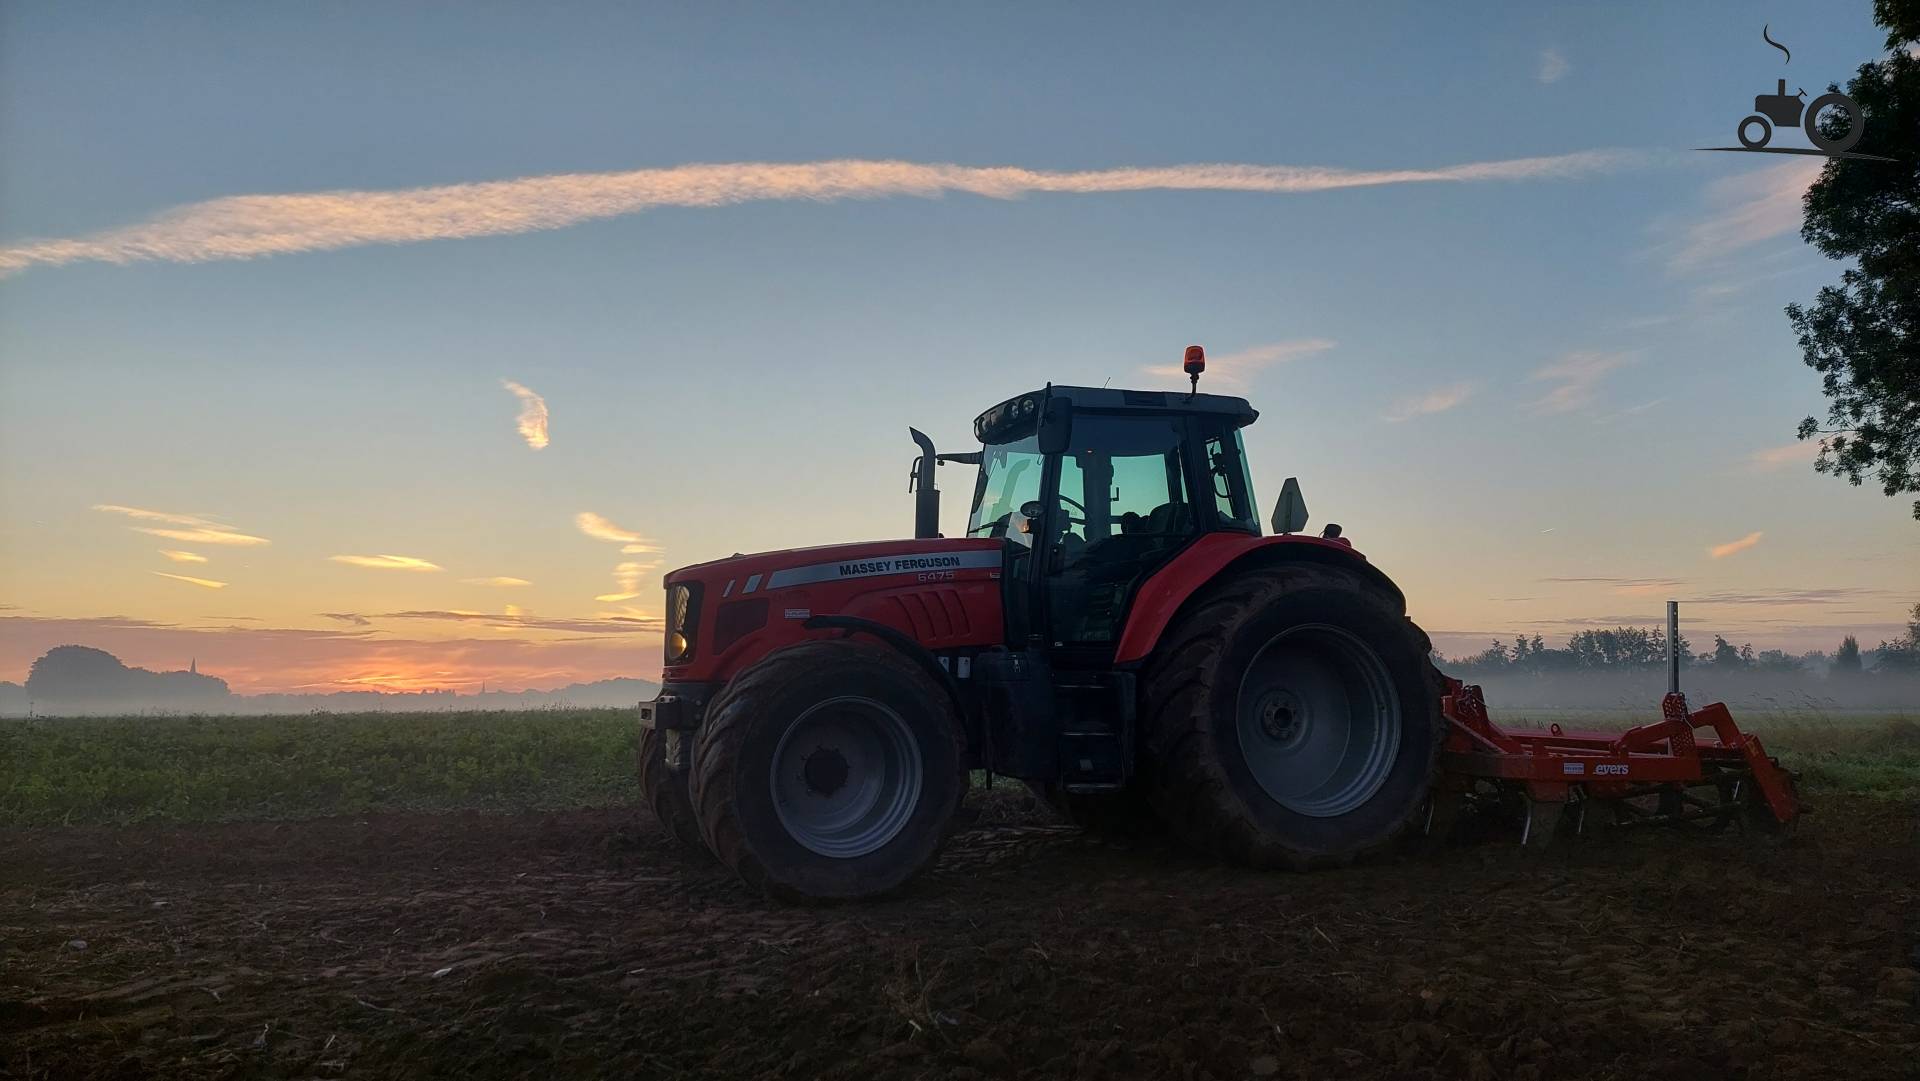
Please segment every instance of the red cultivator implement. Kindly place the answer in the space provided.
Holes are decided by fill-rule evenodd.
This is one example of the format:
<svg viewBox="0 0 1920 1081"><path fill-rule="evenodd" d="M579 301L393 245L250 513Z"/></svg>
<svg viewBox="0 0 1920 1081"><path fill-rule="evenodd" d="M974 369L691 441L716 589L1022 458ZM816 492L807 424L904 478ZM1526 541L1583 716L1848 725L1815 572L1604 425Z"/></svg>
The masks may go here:
<svg viewBox="0 0 1920 1081"><path fill-rule="evenodd" d="M1718 830L1733 825L1771 832L1786 828L1808 809L1797 798L1793 775L1766 753L1758 737L1741 732L1724 704L1714 703L1692 712L1678 686L1679 663L1671 645L1677 638L1677 603L1668 602L1669 690L1662 702L1662 720L1618 733L1565 731L1556 723L1544 730L1508 730L1491 721L1480 688L1449 679L1442 709L1450 727L1443 752L1445 770L1428 834L1441 835L1459 810L1472 805L1517 814L1522 844L1535 844L1600 825L1670 824ZM1712 729L1711 740L1695 735L1698 729Z"/></svg>

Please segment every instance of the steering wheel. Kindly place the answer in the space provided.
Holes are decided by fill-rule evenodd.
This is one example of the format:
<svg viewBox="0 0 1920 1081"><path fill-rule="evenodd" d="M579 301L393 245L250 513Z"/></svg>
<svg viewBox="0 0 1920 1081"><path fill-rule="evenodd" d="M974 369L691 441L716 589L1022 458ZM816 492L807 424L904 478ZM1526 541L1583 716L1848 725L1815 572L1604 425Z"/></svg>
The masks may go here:
<svg viewBox="0 0 1920 1081"><path fill-rule="evenodd" d="M1081 504L1063 495L1058 495L1059 501L1080 510L1082 516L1077 519L1070 514L1066 516L1066 524L1071 525L1086 525L1086 508ZM1024 504L1020 509L1021 514L1030 520L1037 521L1041 515L1042 507L1039 500L1031 500ZM1030 509L1034 513L1028 513Z"/></svg>

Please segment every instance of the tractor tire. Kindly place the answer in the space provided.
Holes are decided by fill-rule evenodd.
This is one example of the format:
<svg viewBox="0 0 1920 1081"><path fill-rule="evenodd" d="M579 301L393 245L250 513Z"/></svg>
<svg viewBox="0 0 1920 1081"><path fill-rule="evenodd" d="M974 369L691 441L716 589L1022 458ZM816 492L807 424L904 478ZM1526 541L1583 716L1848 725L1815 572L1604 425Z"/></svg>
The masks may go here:
<svg viewBox="0 0 1920 1081"><path fill-rule="evenodd" d="M641 728L639 736L637 754L637 772L642 799L652 810L659 823L674 840L696 851L705 851L689 790L689 770L676 772L668 768L664 751L664 734L653 728Z"/></svg>
<svg viewBox="0 0 1920 1081"><path fill-rule="evenodd" d="M1251 866L1303 870L1339 865L1396 848L1421 827L1438 774L1445 729L1439 675L1429 661L1430 642L1388 593L1343 570L1315 565L1292 565L1233 574L1214 585L1168 629L1146 666L1142 687L1144 747L1156 773L1148 789L1161 818L1178 842Z"/></svg>
<svg viewBox="0 0 1920 1081"><path fill-rule="evenodd" d="M968 784L965 737L950 696L928 674L891 649L834 639L809 641L773 652L734 677L710 703L693 747L692 799L705 845L749 886L787 901L857 900L896 889L930 864L950 833Z"/></svg>
<svg viewBox="0 0 1920 1081"><path fill-rule="evenodd" d="M1855 101L1843 93L1831 92L1814 99L1806 108L1803 115L1803 129L1810 143L1815 147L1829 154L1843 154L1851 150L1863 137L1865 128L1863 113ZM1849 126L1845 133L1831 139L1820 125L1820 114L1830 106L1845 110L1849 119Z"/></svg>

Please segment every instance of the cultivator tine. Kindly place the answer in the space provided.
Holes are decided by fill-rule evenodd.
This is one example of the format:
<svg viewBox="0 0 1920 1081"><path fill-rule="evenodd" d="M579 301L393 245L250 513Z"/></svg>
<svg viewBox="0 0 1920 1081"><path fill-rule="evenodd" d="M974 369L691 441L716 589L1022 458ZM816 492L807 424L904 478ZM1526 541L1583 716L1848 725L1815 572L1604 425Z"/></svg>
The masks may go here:
<svg viewBox="0 0 1920 1081"><path fill-rule="evenodd" d="M1528 798L1525 802L1525 812L1521 825L1520 845L1524 849L1535 851L1545 850L1579 832L1580 824L1579 802L1571 801L1555 801L1543 799Z"/></svg>

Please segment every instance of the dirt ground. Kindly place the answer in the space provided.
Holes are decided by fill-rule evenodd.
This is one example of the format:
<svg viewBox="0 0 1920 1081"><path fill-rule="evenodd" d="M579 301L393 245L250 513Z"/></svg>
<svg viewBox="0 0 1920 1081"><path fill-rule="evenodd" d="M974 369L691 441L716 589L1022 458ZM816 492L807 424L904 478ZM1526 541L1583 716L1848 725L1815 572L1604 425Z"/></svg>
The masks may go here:
<svg viewBox="0 0 1920 1081"><path fill-rule="evenodd" d="M1541 857L1487 845L1399 863L1295 877L1222 868L1152 847L1119 846L1039 823L976 825L958 835L936 870L894 900L824 909L783 908L747 895L704 859L683 854L636 809L535 816L423 815L165 828L0 831L0 1075L19 1078L258 1077L789 1077L1518 1078L1915 1077L1920 1049L1920 853L1913 805L1830 797L1789 841L1631 832Z"/></svg>

